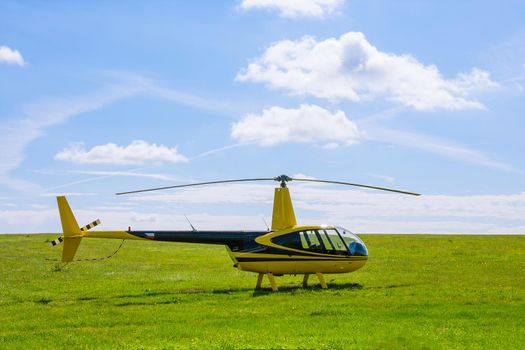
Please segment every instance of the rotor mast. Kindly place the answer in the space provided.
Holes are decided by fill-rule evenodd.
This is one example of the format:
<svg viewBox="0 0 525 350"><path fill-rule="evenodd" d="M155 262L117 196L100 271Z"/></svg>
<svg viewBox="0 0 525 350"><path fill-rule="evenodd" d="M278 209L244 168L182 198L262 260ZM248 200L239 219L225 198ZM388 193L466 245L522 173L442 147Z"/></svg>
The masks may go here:
<svg viewBox="0 0 525 350"><path fill-rule="evenodd" d="M274 200L272 218L272 225L271 229L274 231L289 228L297 225L297 223L292 203L291 198L287 184L288 181L292 181L292 179L286 175L281 175L274 178L274 180L280 182L280 187L275 188L274 195Z"/></svg>

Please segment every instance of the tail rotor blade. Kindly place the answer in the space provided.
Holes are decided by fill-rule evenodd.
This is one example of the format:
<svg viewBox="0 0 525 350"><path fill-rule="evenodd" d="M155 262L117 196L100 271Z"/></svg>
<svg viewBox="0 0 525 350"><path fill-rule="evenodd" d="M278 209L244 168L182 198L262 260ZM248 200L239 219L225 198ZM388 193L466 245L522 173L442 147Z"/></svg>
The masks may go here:
<svg viewBox="0 0 525 350"><path fill-rule="evenodd" d="M98 219L85 226L81 228L80 227L80 231L87 231L96 226L100 224L100 220Z"/></svg>
<svg viewBox="0 0 525 350"><path fill-rule="evenodd" d="M50 247L55 246L63 242L63 237L61 236L56 239L48 243L48 244Z"/></svg>

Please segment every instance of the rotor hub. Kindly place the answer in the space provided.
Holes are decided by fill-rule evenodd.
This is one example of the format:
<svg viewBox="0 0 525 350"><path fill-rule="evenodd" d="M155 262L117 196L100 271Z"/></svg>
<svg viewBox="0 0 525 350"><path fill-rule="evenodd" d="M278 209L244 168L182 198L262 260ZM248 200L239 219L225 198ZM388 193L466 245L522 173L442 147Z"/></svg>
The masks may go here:
<svg viewBox="0 0 525 350"><path fill-rule="evenodd" d="M287 187L286 183L293 180L293 179L286 175L281 175L273 178L275 179L273 180L280 182L280 186L281 188L285 188Z"/></svg>

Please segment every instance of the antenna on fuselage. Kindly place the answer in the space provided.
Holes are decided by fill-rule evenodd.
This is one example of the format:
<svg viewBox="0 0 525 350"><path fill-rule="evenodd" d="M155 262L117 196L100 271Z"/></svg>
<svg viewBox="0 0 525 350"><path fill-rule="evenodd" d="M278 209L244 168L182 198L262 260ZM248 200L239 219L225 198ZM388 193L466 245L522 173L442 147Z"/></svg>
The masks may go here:
<svg viewBox="0 0 525 350"><path fill-rule="evenodd" d="M187 220L189 224L192 229L193 232L197 232L197 231L193 225L192 224L188 217L187 218L186 214L183 214L186 219Z"/></svg>
<svg viewBox="0 0 525 350"><path fill-rule="evenodd" d="M266 221L264 216L262 216L262 219L267 229L267 231L271 231L270 230L268 223Z"/></svg>

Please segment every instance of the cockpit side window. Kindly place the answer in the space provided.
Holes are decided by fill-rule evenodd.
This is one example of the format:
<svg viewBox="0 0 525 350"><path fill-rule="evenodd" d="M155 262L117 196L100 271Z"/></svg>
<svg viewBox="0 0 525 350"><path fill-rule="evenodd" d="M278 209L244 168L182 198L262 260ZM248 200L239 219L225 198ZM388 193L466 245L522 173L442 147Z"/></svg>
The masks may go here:
<svg viewBox="0 0 525 350"><path fill-rule="evenodd" d="M300 236L301 234L301 240L303 249L317 251L323 251L324 249L321 244L318 237L315 232L311 230L306 230L308 231L301 231Z"/></svg>
<svg viewBox="0 0 525 350"><path fill-rule="evenodd" d="M329 251L333 251L334 249L324 230L317 230L315 231L320 238L324 246L325 250Z"/></svg>
<svg viewBox="0 0 525 350"><path fill-rule="evenodd" d="M301 241L301 245L303 249L308 249L310 246L310 244L305 231L303 231L299 233Z"/></svg>
<svg viewBox="0 0 525 350"><path fill-rule="evenodd" d="M332 245L338 253L339 252L345 252L347 251L347 247L341 238L335 230L324 230Z"/></svg>
<svg viewBox="0 0 525 350"><path fill-rule="evenodd" d="M336 231L332 229L321 229L319 230L308 230L291 233L276 237L272 239L272 242L280 246L299 250L312 251L322 253L342 255L343 254L347 254L347 247L344 242Z"/></svg>
<svg viewBox="0 0 525 350"><path fill-rule="evenodd" d="M291 233L276 237L272 239L272 242L278 245L294 249L303 249L302 246L302 239L299 235L299 232L293 232L295 233Z"/></svg>

